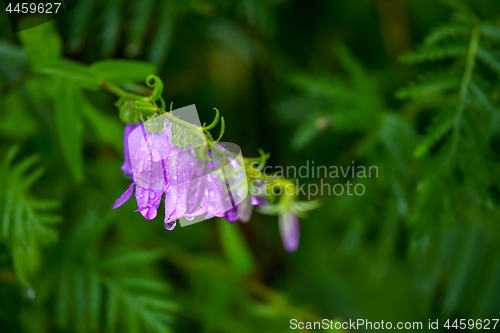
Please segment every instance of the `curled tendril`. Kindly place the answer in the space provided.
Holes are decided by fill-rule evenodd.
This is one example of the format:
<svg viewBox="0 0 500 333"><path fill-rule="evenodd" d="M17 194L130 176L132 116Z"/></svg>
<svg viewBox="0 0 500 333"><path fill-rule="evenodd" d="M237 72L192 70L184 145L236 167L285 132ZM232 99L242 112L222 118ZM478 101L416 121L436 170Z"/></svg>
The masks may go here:
<svg viewBox="0 0 500 333"><path fill-rule="evenodd" d="M218 139L214 142L219 142L221 139L225 131L225 122L224 117L221 117L221 129Z"/></svg>
<svg viewBox="0 0 500 333"><path fill-rule="evenodd" d="M146 78L146 82L147 86L153 88L153 90L149 98L150 100L155 101L161 98L161 97L163 90L163 84L162 80L158 77L154 75L150 75Z"/></svg>
<svg viewBox="0 0 500 333"><path fill-rule="evenodd" d="M216 110L216 115L214 121L209 125L205 127L204 125L202 130L207 131L214 128L217 124L218 123L220 114L218 109L217 108L213 108Z"/></svg>

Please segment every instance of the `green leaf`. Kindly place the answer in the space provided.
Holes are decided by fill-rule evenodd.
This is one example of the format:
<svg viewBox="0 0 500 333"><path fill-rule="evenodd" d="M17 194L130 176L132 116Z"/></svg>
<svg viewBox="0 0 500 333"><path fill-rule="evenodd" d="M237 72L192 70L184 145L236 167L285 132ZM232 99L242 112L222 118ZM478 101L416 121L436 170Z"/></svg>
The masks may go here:
<svg viewBox="0 0 500 333"><path fill-rule="evenodd" d="M25 255L26 247L19 244L15 243L12 248L12 259L15 273L17 278L23 287L28 288L30 285L27 275L26 267L27 265Z"/></svg>
<svg viewBox="0 0 500 333"><path fill-rule="evenodd" d="M96 274L92 273L89 280L89 309L90 321L89 326L92 331L96 331L98 326L99 321L100 307L102 298L101 293L101 286L99 278Z"/></svg>
<svg viewBox="0 0 500 333"><path fill-rule="evenodd" d="M158 66L160 66L167 61L167 53L172 43L177 16L177 9L174 1L170 0L164 0L162 3L160 11L161 11L160 17L164 18L159 23L153 39L152 45L148 55L148 60Z"/></svg>
<svg viewBox="0 0 500 333"><path fill-rule="evenodd" d="M87 67L83 65L73 62L60 60L55 62L46 63L38 69L38 72L46 74L55 76L59 78L63 78L68 81L74 82L80 86L88 89L95 90L99 89L99 77L92 71Z"/></svg>
<svg viewBox="0 0 500 333"><path fill-rule="evenodd" d="M307 122L300 127L294 135L291 141L291 147L295 149L301 149L308 145L308 144L312 142L319 132L312 122Z"/></svg>
<svg viewBox="0 0 500 333"><path fill-rule="evenodd" d="M435 29L425 38L424 43L426 45L430 45L435 44L445 39L450 37L463 36L470 36L472 31L470 27L464 25L452 24L446 24L446 25L439 27Z"/></svg>
<svg viewBox="0 0 500 333"><path fill-rule="evenodd" d="M450 130L453 125L454 117L455 113L450 110L446 110L441 112L433 119L433 123L427 130L427 132L421 143L418 145L413 155L418 158L426 154L431 147L439 140Z"/></svg>
<svg viewBox="0 0 500 333"><path fill-rule="evenodd" d="M129 277L127 278L117 278L116 281L118 284L126 288L135 288L149 291L159 293L166 292L170 290L165 283L160 282L153 280L142 278L137 278Z"/></svg>
<svg viewBox="0 0 500 333"><path fill-rule="evenodd" d="M219 227L219 239L221 243L221 246L228 262L235 272L239 274L246 275L254 270L254 260L244 238L239 229L237 224L231 224L223 219L218 219Z"/></svg>
<svg viewBox="0 0 500 333"><path fill-rule="evenodd" d="M95 22L91 18L93 10L97 3L97 0L88 0L82 2L78 4L78 10L73 13L71 29L69 41L69 46L72 52L81 51L84 41L86 31L91 24Z"/></svg>
<svg viewBox="0 0 500 333"><path fill-rule="evenodd" d="M15 112L0 112L0 131L3 137L8 137L17 141L24 140L37 134L38 130L42 126L34 119L31 105L27 102L27 98L19 91L13 91L13 92L2 96L2 100L0 102L0 107L4 110L15 110Z"/></svg>
<svg viewBox="0 0 500 333"><path fill-rule="evenodd" d="M141 53L142 49L145 35L147 31L148 26L148 22L149 22L153 13L154 0L142 0L134 2L134 14L132 18L131 22L129 22L130 26L128 37L128 43L125 50L127 57L135 57ZM168 19L163 17L162 17L162 21ZM152 75L152 72L148 73Z"/></svg>
<svg viewBox="0 0 500 333"><path fill-rule="evenodd" d="M291 84L307 92L308 94L316 96L321 96L329 98L333 98L339 95L350 95L349 90L342 86L337 81L329 79L318 78L314 78L307 75L297 74L290 77L289 80Z"/></svg>
<svg viewBox="0 0 500 333"><path fill-rule="evenodd" d="M59 79L56 86L55 117L57 132L64 156L71 170L75 180L80 181L83 179L83 165L82 118L82 108L84 101L81 91L75 84L66 80Z"/></svg>
<svg viewBox="0 0 500 333"><path fill-rule="evenodd" d="M63 274L60 279L58 287L57 313L57 323L61 328L65 328L67 326L68 318L67 314L68 310L69 278L67 274Z"/></svg>
<svg viewBox="0 0 500 333"><path fill-rule="evenodd" d="M119 41L119 36L122 24L122 20L121 15L122 10L121 5L124 2L121 0L110 0L105 2L105 7L103 12L104 18L104 26L101 30L100 36L102 43L102 47L101 51L103 57L106 58L110 57L115 51Z"/></svg>
<svg viewBox="0 0 500 333"><path fill-rule="evenodd" d="M448 58L454 58L459 56L463 56L467 54L467 47L462 45L449 45L445 46L441 46L423 47L415 51L410 52L402 56L400 60L405 63L412 64L421 62L441 60Z"/></svg>
<svg viewBox="0 0 500 333"><path fill-rule="evenodd" d="M100 140L113 146L117 151L121 151L123 148L122 137L123 129L123 125L114 117L109 116L96 109L91 103L85 102L83 106L83 114L84 118L88 121Z"/></svg>
<svg viewBox="0 0 500 333"><path fill-rule="evenodd" d="M104 60L92 64L90 68L100 79L109 82L119 85L135 81L144 81L148 75L156 73L156 66L152 64L145 62L126 60Z"/></svg>
<svg viewBox="0 0 500 333"><path fill-rule="evenodd" d="M174 311L178 309L178 305L172 302L168 301L164 299L143 296L139 297L140 302L145 306L151 308L155 308L156 310L169 311Z"/></svg>
<svg viewBox="0 0 500 333"><path fill-rule="evenodd" d="M477 58L480 60L499 76L500 76L500 60L490 51L483 47L479 46L477 50Z"/></svg>
<svg viewBox="0 0 500 333"><path fill-rule="evenodd" d="M303 201L295 201L293 204L293 208L298 212L305 212L317 209L321 206L321 204L320 200L316 199L317 200Z"/></svg>
<svg viewBox="0 0 500 333"><path fill-rule="evenodd" d="M107 332L114 332L116 327L117 322L118 308L118 297L117 290L115 290L115 287L111 286L108 289L106 315L106 326Z"/></svg>
<svg viewBox="0 0 500 333"><path fill-rule="evenodd" d="M127 324L128 332L130 333L134 333L139 332L139 327L138 329L139 323L138 317L135 311L130 307L129 307L127 312Z"/></svg>
<svg viewBox="0 0 500 333"><path fill-rule="evenodd" d="M133 265L148 263L156 260L159 256L158 252L152 251L139 251L135 252L129 253L119 255L108 259L103 262L102 265L105 269L115 268Z"/></svg>
<svg viewBox="0 0 500 333"><path fill-rule="evenodd" d="M459 87L461 81L459 77L456 77L448 72L444 72L442 73L434 73L423 76L420 77L417 82L411 83L406 87L396 92L396 97L401 99L408 98L416 99L421 98L425 98L432 94L441 93L450 89L457 88Z"/></svg>
<svg viewBox="0 0 500 333"><path fill-rule="evenodd" d="M25 70L28 64L28 58L25 51L20 47L16 45L8 43L9 42L0 41L0 70L5 78L9 81L13 80L21 75Z"/></svg>
<svg viewBox="0 0 500 333"><path fill-rule="evenodd" d="M10 187L7 191L5 203L4 207L2 223L2 227L3 237L6 238L8 237L10 224L11 224L11 218L10 216L11 208L13 204L14 192Z"/></svg>
<svg viewBox="0 0 500 333"><path fill-rule="evenodd" d="M134 110L135 110L146 115L151 115L156 111L154 110L158 110L158 107L151 102L148 102L140 100L135 100L134 103Z"/></svg>
<svg viewBox="0 0 500 333"><path fill-rule="evenodd" d="M62 51L62 41L54 26L53 21L51 21L20 32L19 31L18 35L28 56L30 62L34 69L38 69L46 63L59 59Z"/></svg>
<svg viewBox="0 0 500 333"><path fill-rule="evenodd" d="M75 289L76 313L79 322L78 325L82 330L85 326L84 317L86 305L86 295L85 280L83 275L79 272L77 272L75 277L75 281L74 285Z"/></svg>
<svg viewBox="0 0 500 333"><path fill-rule="evenodd" d="M497 109L493 106L483 90L473 81L471 81L470 86L470 91L480 105L489 112L492 116L496 115L500 115Z"/></svg>
<svg viewBox="0 0 500 333"><path fill-rule="evenodd" d="M379 134L381 140L394 157L400 169L405 175L409 175L410 170L406 161L410 156L415 146L416 140L415 133L412 127L400 117L395 114L387 113L384 117L381 124Z"/></svg>
<svg viewBox="0 0 500 333"><path fill-rule="evenodd" d="M23 217L25 215L25 211L21 200L18 200L15 206L14 213L14 235L15 239L19 241L22 246L26 247L27 245L27 240L25 227L25 223Z"/></svg>

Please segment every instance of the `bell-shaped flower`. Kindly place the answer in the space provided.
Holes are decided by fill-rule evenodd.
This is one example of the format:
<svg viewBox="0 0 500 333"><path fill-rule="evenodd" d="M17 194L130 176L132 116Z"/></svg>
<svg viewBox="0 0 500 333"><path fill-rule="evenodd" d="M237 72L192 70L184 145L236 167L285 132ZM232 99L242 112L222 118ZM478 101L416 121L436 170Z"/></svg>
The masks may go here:
<svg viewBox="0 0 500 333"><path fill-rule="evenodd" d="M123 168L127 174L131 174L133 182L114 204L113 208L117 208L130 198L134 191L138 206L137 210L147 219L153 219L157 214L157 210L161 199L165 193L165 228L172 229L175 225L175 221L183 217L189 220L197 216L204 215L204 219L216 216L222 216L234 206L229 198L227 186L238 183L239 179L246 176L241 170L240 164L229 158L217 161L210 157L208 147L190 139L187 133L188 144L178 145L179 126L164 118L157 117L155 121L139 125L129 133L125 144L128 148L131 172L126 159ZM238 204L246 194L239 189L234 192ZM224 147L217 145L218 149L224 151ZM126 128L126 132L131 129Z"/></svg>
<svg viewBox="0 0 500 333"><path fill-rule="evenodd" d="M288 210L280 213L278 217L279 228L284 248L289 252L293 252L297 250L299 244L300 236L299 223L298 216L292 212Z"/></svg>

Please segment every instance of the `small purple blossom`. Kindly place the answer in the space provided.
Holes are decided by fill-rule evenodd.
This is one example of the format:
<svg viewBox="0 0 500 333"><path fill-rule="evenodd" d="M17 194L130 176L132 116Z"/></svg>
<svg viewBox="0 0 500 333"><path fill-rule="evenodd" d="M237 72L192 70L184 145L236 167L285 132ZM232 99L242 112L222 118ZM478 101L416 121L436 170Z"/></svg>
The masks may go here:
<svg viewBox="0 0 500 333"><path fill-rule="evenodd" d="M284 248L289 252L293 252L297 250L299 244L300 236L299 223L298 216L292 212L286 211L279 214L278 219L280 233L283 243Z"/></svg>

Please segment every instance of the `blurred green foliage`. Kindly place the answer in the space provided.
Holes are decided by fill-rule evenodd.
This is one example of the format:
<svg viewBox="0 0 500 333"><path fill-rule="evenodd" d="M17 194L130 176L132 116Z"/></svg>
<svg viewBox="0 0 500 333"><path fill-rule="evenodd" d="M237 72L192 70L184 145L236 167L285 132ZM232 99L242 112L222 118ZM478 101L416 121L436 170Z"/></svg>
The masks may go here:
<svg viewBox="0 0 500 333"><path fill-rule="evenodd" d="M3 332L287 332L292 318L310 322L324 318L345 320L362 318L374 321L422 321L425 328L428 320L499 318L500 312L500 168L500 80L500 2L494 0L466 1L455 0L271 1L182 1L82 0L71 12L52 23L12 34L5 13L0 21L0 211L1 223L0 260L0 327ZM159 75L165 83L163 97L178 107L196 103L203 122L212 120L211 107L216 106L226 118L226 140L239 144L246 156L255 156L259 147L272 153L269 165L300 167L309 161L328 166L379 166L379 178L348 179L366 186L364 196L322 196L323 206L301 221L301 245L294 255L283 251L275 218L254 213L250 223L230 225L218 219L167 232L161 219L144 220L129 201L119 210L111 210L112 204L128 185L121 172L123 122L127 109L116 110L116 98L100 89L102 80L140 94L149 91L141 84L149 73ZM306 183L320 183L318 178L299 180ZM326 179L332 185L346 180Z"/></svg>

